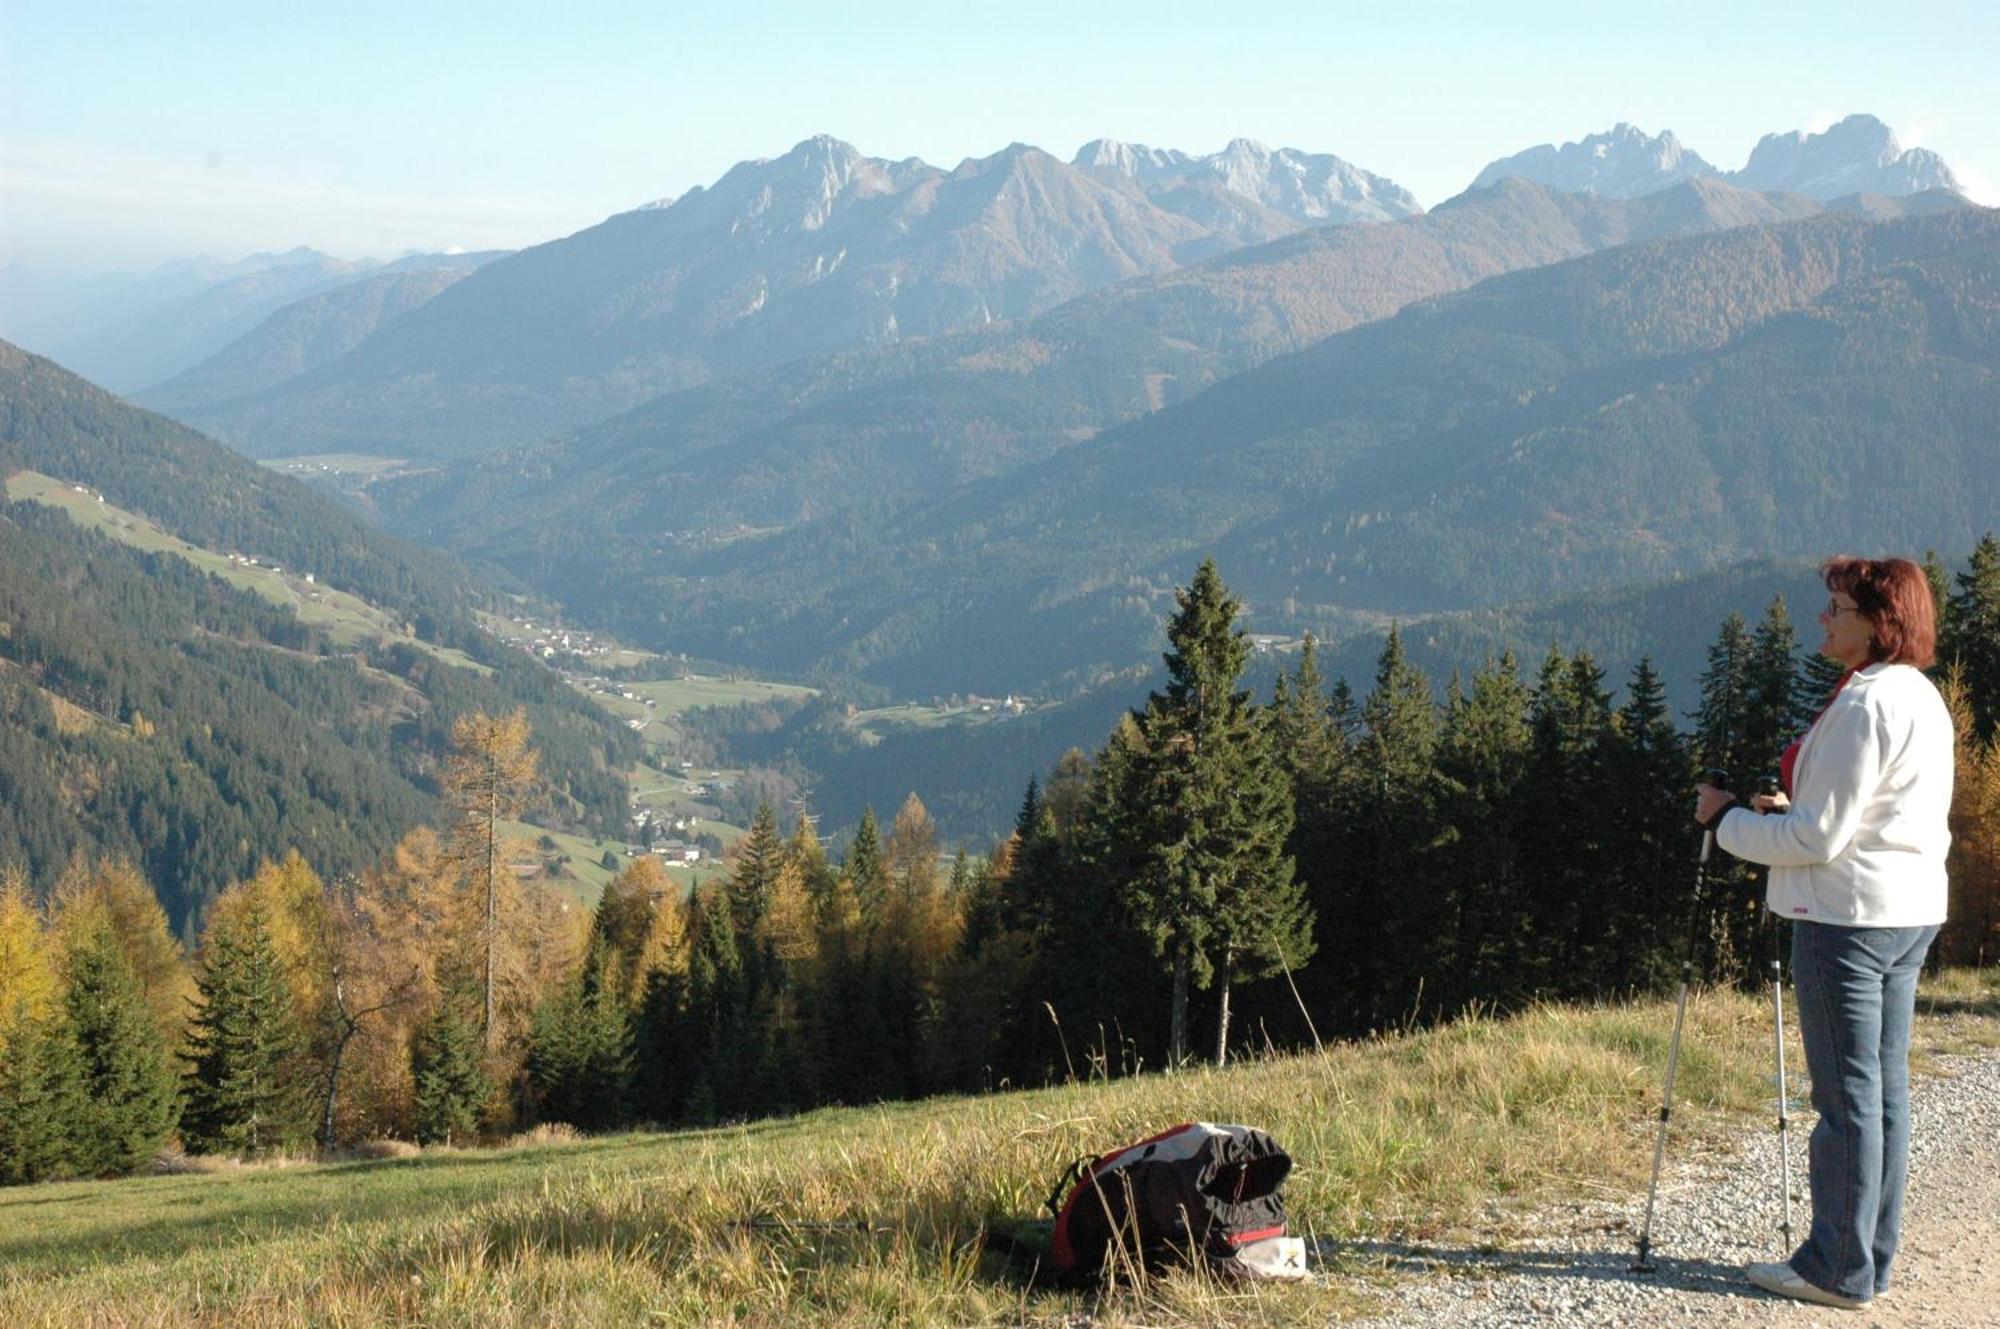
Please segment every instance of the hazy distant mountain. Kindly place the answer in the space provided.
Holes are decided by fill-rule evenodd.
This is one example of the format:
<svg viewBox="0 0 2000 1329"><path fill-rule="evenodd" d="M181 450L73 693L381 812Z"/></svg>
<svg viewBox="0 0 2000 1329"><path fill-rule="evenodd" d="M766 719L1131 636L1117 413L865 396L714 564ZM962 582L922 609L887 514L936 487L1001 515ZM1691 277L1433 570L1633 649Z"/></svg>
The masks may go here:
<svg viewBox="0 0 2000 1329"><path fill-rule="evenodd" d="M1099 431L1189 398L1219 380L1309 342L1491 276L1639 240L1784 221L1822 211L1806 198L1755 194L1706 179L1630 202L1566 194L1511 179L1398 224L1316 229L1167 275L1133 280L1082 297L1023 325L864 355L807 361L664 398L572 437L410 476L376 489L395 528L504 564L589 617L663 644L739 616L746 640L702 638L708 654L801 669L847 630L797 608L788 580L811 584L827 604L850 603L855 623L895 618L890 602L868 600L885 576L913 603L926 599L920 583L887 571L952 549L979 563L981 517L961 529L909 531L907 546L890 539L908 513L982 492L994 503L1030 474L1059 489L1100 453ZM1116 484L1097 493L1103 514L1071 513L1062 524L1088 541L1093 530L1123 531ZM815 550L825 569L800 571L781 560L788 549ZM1260 412L1240 403L1236 429L1252 438ZM740 567L731 552L751 529L763 534ZM838 588L820 583L832 568L856 584ZM1178 500L1197 508L1208 500L1193 490ZM770 581L755 566L774 559Z"/></svg>
<svg viewBox="0 0 2000 1329"><path fill-rule="evenodd" d="M1940 155L1924 149L1902 149L1889 127L1874 116L1851 115L1819 134L1769 134L1759 141L1743 170L1731 174L1732 183L1759 190L1785 190L1824 200L1855 194L1906 195L1931 190L1960 191L1959 183Z"/></svg>
<svg viewBox="0 0 2000 1329"><path fill-rule="evenodd" d="M845 143L821 136L774 160L741 163L714 184L498 261L376 333L341 359L264 396L195 412L190 418L256 455L337 449L434 456L520 442L600 419L666 392L804 356L886 345L1035 315L1079 294L1131 276L1163 272L1299 228L1299 220L1248 198L1227 215L1202 220L1154 201L1132 177L1070 166L1024 144L946 171L915 160L892 162L865 157Z"/></svg>
<svg viewBox="0 0 2000 1329"><path fill-rule="evenodd" d="M1099 139L1085 145L1074 159L1077 167L1115 173L1135 180L1153 200L1172 211L1199 217L1214 210L1213 195L1217 190L1311 225L1368 220L1395 220L1423 210L1405 188L1329 154L1309 154L1288 148L1274 151L1253 140L1238 138L1217 153L1196 157L1185 153Z"/></svg>
<svg viewBox="0 0 2000 1329"><path fill-rule="evenodd" d="M1491 163L1478 174L1471 187L1477 189L1510 177L1525 179L1554 189L1617 198L1637 197L1664 189L1684 179L1714 176L1718 172L1697 154L1685 149L1670 131L1653 136L1623 121L1610 130L1556 147L1546 143Z"/></svg>
<svg viewBox="0 0 2000 1329"><path fill-rule="evenodd" d="M855 670L891 687L1026 688L1070 671L1121 668L1146 656L1174 584L1211 551L1268 631L1306 624L1337 632L1376 618L1610 588L1751 557L1810 557L1833 547L1967 548L2000 509L2000 466L1991 454L1991 422L2000 416L2000 213L1967 210L1877 224L1849 214L1640 244L1486 282L1229 378L1198 396L1024 468L908 505L857 506L819 521L679 551L648 540L634 562L598 556L595 594L689 651L772 666ZM576 554L568 589L588 597L584 559ZM529 555L521 570L559 578L563 569Z"/></svg>
<svg viewBox="0 0 2000 1329"><path fill-rule="evenodd" d="M1959 192L1959 184L1940 156L1922 149L1903 150L1888 127L1871 115L1852 115L1820 134L1770 134L1760 140L1743 171L1721 172L1681 144L1670 131L1651 136L1627 123L1558 148L1545 144L1488 164L1475 179L1474 189L1512 175L1561 190L1634 198L1690 178L1717 177L1746 190L1795 192L1823 202L1860 194L1896 197L1936 190Z"/></svg>
<svg viewBox="0 0 2000 1329"><path fill-rule="evenodd" d="M130 392L158 383L196 364L247 331L276 309L308 294L348 281L379 266L376 262L343 260L302 246L280 254L260 254L229 264L200 259L169 264L143 275L88 278L73 287L74 303L54 302L20 326L11 318L0 329L19 343L116 392Z"/></svg>
<svg viewBox="0 0 2000 1329"><path fill-rule="evenodd" d="M162 384L131 395L134 402L172 415L267 390L341 356L386 323L423 304L506 251L418 255L396 261L366 275L286 305L205 360Z"/></svg>

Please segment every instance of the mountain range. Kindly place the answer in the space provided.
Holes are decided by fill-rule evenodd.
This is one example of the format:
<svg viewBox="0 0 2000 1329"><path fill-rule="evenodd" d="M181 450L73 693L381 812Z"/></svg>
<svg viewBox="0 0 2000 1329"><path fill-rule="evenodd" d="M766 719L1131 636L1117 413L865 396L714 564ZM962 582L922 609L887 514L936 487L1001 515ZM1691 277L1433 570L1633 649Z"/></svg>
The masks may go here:
<svg viewBox="0 0 2000 1329"><path fill-rule="evenodd" d="M567 599L696 653L775 669L859 674L894 689L1030 690L1146 659L1174 586L1203 553L1216 553L1266 630L1341 636L1372 620L1633 584L1749 557L1807 557L1829 544L1968 546L2000 504L2000 480L1985 432L1999 415L1993 289L2000 266L2000 216L1983 209L1882 221L1847 213L1643 242L1498 278L1320 341L1037 461L901 501L857 502L817 519L687 545L622 531L617 517L581 529L561 508L557 472L536 475L511 505L476 490L466 512L517 511L526 546L464 541ZM539 481L551 519L536 525L523 503Z"/></svg>
<svg viewBox="0 0 2000 1329"><path fill-rule="evenodd" d="M1474 178L1473 189L1515 176L1562 190L1628 198L1658 191L1688 179L1713 178L1750 190L1798 193L1823 202L1860 194L1899 196L1938 190L1961 193L1960 184L1942 158L1927 149L1903 149L1888 126L1871 115L1850 115L1821 132L1772 133L1760 139L1742 170L1725 173L1682 145L1670 130L1653 136L1626 123L1560 147L1544 144L1490 163Z"/></svg>
<svg viewBox="0 0 2000 1329"><path fill-rule="evenodd" d="M865 157L850 145L820 136L773 160L741 163L715 183L502 260L378 331L343 357L263 394L206 404L181 403L180 415L256 456L342 450L436 457L523 442L604 418L664 393L811 355L883 346L1034 316L1084 292L1130 277L1164 272L1336 217L1414 213L1408 193L1332 158L1268 152L1250 143L1161 171L1072 165L1025 144L950 169Z"/></svg>

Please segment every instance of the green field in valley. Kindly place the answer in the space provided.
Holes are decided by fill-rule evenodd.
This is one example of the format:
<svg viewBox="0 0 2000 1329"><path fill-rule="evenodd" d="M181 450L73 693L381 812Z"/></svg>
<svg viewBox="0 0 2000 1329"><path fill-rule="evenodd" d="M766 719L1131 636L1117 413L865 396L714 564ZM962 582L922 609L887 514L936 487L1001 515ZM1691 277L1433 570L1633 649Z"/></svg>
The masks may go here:
<svg viewBox="0 0 2000 1329"><path fill-rule="evenodd" d="M1614 1190L1640 1202L1673 1006L1655 999L1628 1007L1539 1009L1511 1019L1470 1018L1436 1030L1240 1065L1004 1094L852 1109L708 1130L473 1151L432 1150L415 1157L0 1190L0 1322L10 1326L225 1326L970 1325L1325 1325L1382 1302L1394 1276L1354 1240L1446 1240L1507 1225L1532 1202ZM1323 1279L1302 1287L1226 1287L1183 1274L1104 1296L1030 1291L981 1237L988 1225L1035 1217L1052 1182L1072 1160L1190 1118L1247 1122L1271 1129L1299 1164L1287 1192L1294 1230L1314 1242ZM1757 997L1712 991L1691 1003L1681 1073L1678 1151L1765 1111L1769 1010ZM2000 1043L2000 976L1951 975L1926 991L1953 1014L1920 1020L1919 1054Z"/></svg>

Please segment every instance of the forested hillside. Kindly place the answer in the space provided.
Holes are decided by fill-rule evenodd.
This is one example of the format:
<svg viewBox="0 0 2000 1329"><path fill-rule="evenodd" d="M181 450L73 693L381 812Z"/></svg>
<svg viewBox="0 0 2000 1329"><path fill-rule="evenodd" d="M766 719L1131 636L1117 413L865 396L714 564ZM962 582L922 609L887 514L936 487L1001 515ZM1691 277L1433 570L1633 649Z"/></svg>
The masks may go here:
<svg viewBox="0 0 2000 1329"><path fill-rule="evenodd" d="M1233 566L1260 631L1346 636L1360 620L1615 587L1753 557L1815 557L1831 546L1914 548L1968 544L2000 503L1991 421L1999 417L2000 220L1974 210L1877 224L1847 215L1643 244L1491 281L1232 378L1193 399L999 479L960 487L920 506L861 509L759 539L743 538L677 561L674 574L614 587L613 596L645 589L657 632L696 652L775 667L855 672L893 687L1031 690L1063 674L1124 667L1149 655L1176 566L1211 548Z"/></svg>
<svg viewBox="0 0 2000 1329"><path fill-rule="evenodd" d="M371 488L368 496L396 529L507 562L595 612L614 603L622 584L604 579L607 562L623 576L673 567L742 527L838 529L847 522L874 523L886 505L924 498L972 481L995 478L1080 444L1102 430L1191 397L1222 378L1345 329L1507 271L1548 264L1634 240L1796 218L1819 210L1807 201L1699 183L1631 203L1594 199L1509 180L1394 224L1321 227L1160 276L1132 279L1077 298L1033 320L731 377L656 401L573 436L418 473ZM610 550L583 534L581 520L613 522L625 537Z"/></svg>
<svg viewBox="0 0 2000 1329"><path fill-rule="evenodd" d="M332 874L360 871L433 808L437 760L455 716L524 707L539 731L553 791L542 811L556 824L613 827L625 818L624 772L637 754L634 737L524 655L491 643L472 621L473 585L453 561L388 540L304 485L270 474L172 423L128 407L46 361L0 346L0 470L44 473L141 514L189 544L314 573L314 585L353 593L405 624L405 632L337 642L331 633L174 555L120 543L39 502L10 502L0 509L0 851L0 860L48 881L80 850L128 855L155 885L176 927L188 927L216 891L294 847Z"/></svg>

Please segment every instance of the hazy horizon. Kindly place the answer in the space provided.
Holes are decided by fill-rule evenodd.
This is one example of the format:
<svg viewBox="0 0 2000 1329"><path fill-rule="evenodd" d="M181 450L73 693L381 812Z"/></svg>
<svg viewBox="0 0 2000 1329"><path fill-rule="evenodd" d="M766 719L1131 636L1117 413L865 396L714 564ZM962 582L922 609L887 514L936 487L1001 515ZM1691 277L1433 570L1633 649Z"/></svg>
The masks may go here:
<svg viewBox="0 0 2000 1329"><path fill-rule="evenodd" d="M1114 3L1077 13L1042 3L1011 7L1004 23L874 2L831 15L810 5L701 6L671 15L621 4L573 6L558 29L527 5L496 4L473 26L371 1L336 13L243 13L205 2L151 12L91 3L36 9L3 0L9 37L0 51L0 262L51 272L130 271L200 254L223 260L306 245L345 258L531 246L715 179L738 161L777 156L811 134L828 133L877 158L919 157L944 168L1026 141L1065 159L1099 136L1206 154L1239 137L1344 159L1407 187L1427 209L1463 190L1488 161L1543 143L1563 144L1627 121L1650 133L1669 131L1722 170L1740 166L1763 133L1819 129L1850 112L1878 115L1904 144L1939 151L1975 201L2000 204L2000 127L1982 97L1984 53L2000 45L2000 16L1985 6L1939 6L1884 27L1874 7L1825 5L1809 23L1707 2L1666 16L1610 16L1580 7L1504 15L1461 3L1394 15L1357 7L1252 4L1233 8L1226 29L1179 20L1147 6Z"/></svg>

